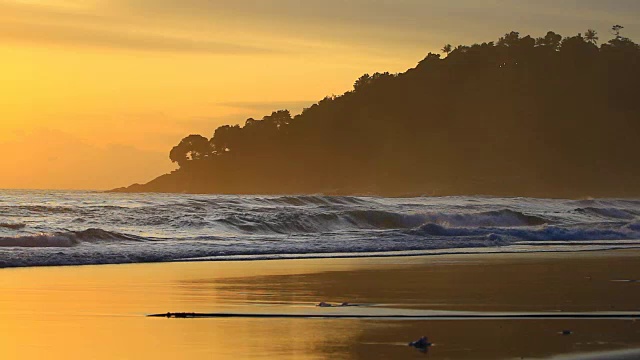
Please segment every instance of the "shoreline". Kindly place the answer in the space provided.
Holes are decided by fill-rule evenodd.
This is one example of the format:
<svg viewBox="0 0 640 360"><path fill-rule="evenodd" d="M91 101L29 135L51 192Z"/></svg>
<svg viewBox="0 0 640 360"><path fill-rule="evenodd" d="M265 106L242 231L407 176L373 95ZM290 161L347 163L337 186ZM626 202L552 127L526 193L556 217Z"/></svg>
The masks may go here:
<svg viewBox="0 0 640 360"><path fill-rule="evenodd" d="M230 359L259 357L311 359L341 358L350 359L402 358L425 355L406 344L427 335L433 344L429 356L438 359L545 357L626 350L640 348L640 323L632 319L566 318L435 319L349 318L349 315L448 314L542 313L556 316L603 313L615 314L640 313L640 249L624 250L554 253L487 254L369 258L298 259L274 261L224 261L129 264L104 266L18 268L0 272L0 331L11 335L0 340L0 358L89 358L100 359L146 357L157 358ZM164 314L178 312L240 314L242 317L188 320L145 317L149 314ZM318 302L360 304L364 306L319 308ZM74 338L73 347L59 346ZM326 314L340 315L346 318L324 318ZM293 314L294 318L280 318L278 314ZM266 314L266 318L254 318L250 314ZM318 318L305 318L306 313Z"/></svg>
<svg viewBox="0 0 640 360"><path fill-rule="evenodd" d="M480 197L489 198L493 197L508 198L530 198L564 200L603 199L640 199L640 195L636 192L615 192L603 193L585 192L578 194L567 192L559 192L555 195L548 195L548 192L542 193L531 192L525 195L525 191L513 192L492 192L470 194L466 192L453 191L431 192L420 191L408 192L386 192L382 191L376 192L342 191L338 190L298 192L293 193L277 191L272 192L238 191L209 191L177 190L170 188L163 190L162 186L156 187L155 182L173 176L173 172L158 176L144 184L137 183L105 190L90 190L106 194L149 194L172 195L202 195L225 196L263 196L267 197L294 196L315 196L338 197L374 197L397 198L417 198L424 197L433 198L466 196L471 197Z"/></svg>
<svg viewBox="0 0 640 360"><path fill-rule="evenodd" d="M640 251L640 240L616 240L619 241L638 242L638 246L614 245L598 248L586 248L591 243L597 243L597 241L588 241L586 246L582 241L578 247L582 249L565 249L575 245L567 244L551 245L559 248L550 250L518 251L514 250L510 251L499 250L500 247L489 248L485 251L478 251L482 248L458 248L427 250L407 250L376 252L346 253L320 253L298 254L270 254L248 255L227 255L177 259L165 261L127 262L88 264L56 264L34 265L0 267L0 271L15 269L64 268L96 267L132 265L167 264L194 263L217 263L232 262L236 263L249 262L293 261L298 260L320 260L343 259L350 260L397 258L423 258L457 256L480 257L502 255L510 256L527 255L571 254L609 252ZM550 247L547 245L537 245L537 247ZM502 248L513 248L513 245Z"/></svg>

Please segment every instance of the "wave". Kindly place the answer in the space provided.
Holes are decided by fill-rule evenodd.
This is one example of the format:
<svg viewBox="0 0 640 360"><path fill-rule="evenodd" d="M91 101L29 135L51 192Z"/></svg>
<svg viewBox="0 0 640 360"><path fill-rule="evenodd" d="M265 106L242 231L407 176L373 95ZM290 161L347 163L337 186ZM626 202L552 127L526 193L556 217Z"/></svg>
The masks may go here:
<svg viewBox="0 0 640 360"><path fill-rule="evenodd" d="M538 226L530 228L509 228L487 227L467 228L469 227L447 227L436 224L430 223L408 231L408 234L431 237L484 237L491 240L512 240L545 241L562 240L566 241L575 240L625 240L640 239L640 224L636 223L605 226L598 227L590 226L575 226L571 227L551 226Z"/></svg>
<svg viewBox="0 0 640 360"><path fill-rule="evenodd" d="M529 215L508 209L493 211L466 214L458 213L407 213L367 209L361 210L307 212L293 211L271 213L263 215L247 214L237 214L216 220L217 223L225 225L242 232L264 234L319 233L355 229L386 230L401 229L411 229L426 224L435 224L443 226L460 227L488 226L503 227L535 226L552 223L550 220L537 216Z"/></svg>
<svg viewBox="0 0 640 360"><path fill-rule="evenodd" d="M303 233L320 233L345 228L340 217L334 213L304 214L289 212L282 212L263 216L252 214L232 215L221 219L217 219L216 223L244 233L253 234L280 234Z"/></svg>
<svg viewBox="0 0 640 360"><path fill-rule="evenodd" d="M23 213L40 214L67 214L76 212L77 208L69 206L54 206L32 205L8 206L0 206L0 213L15 214Z"/></svg>
<svg viewBox="0 0 640 360"><path fill-rule="evenodd" d="M345 206L371 204L371 202L364 198L349 196L337 196L315 195L299 195L297 196L260 197L249 197L242 199L240 203L251 205L261 204L262 205L303 207L310 206Z"/></svg>
<svg viewBox="0 0 640 360"><path fill-rule="evenodd" d="M640 206L640 199L628 198L630 199L593 199L573 200L568 202L568 204L583 207L610 207L627 206L636 207Z"/></svg>
<svg viewBox="0 0 640 360"><path fill-rule="evenodd" d="M270 200L279 203L297 206L318 205L360 205L368 203L368 201L362 198L345 196L286 196L277 198Z"/></svg>
<svg viewBox="0 0 640 360"><path fill-rule="evenodd" d="M200 228L220 224L234 226L243 231L250 231L284 233L290 232L287 228L278 224L279 220L259 219L261 214L272 217L279 217L284 221L289 221L288 215L295 214L299 217L305 217L312 222L310 211L321 210L329 214L346 209L367 205L372 206L378 205L364 199L353 197L310 196L296 196L262 197L255 196L239 197L222 195L211 198L192 198L181 201L175 201L159 204L150 204L137 208L112 208L112 213L118 215L114 217L114 222L121 225L152 226L161 226L165 225L182 229L189 227ZM306 232L320 230L322 227L311 227L307 224L296 227L293 231ZM213 218L212 214L225 214L224 218ZM84 218L74 218L74 222L85 222ZM280 215L282 211L290 214Z"/></svg>
<svg viewBox="0 0 640 360"><path fill-rule="evenodd" d="M12 230L17 230L24 229L26 226L26 224L22 223L0 223L0 228L4 228Z"/></svg>
<svg viewBox="0 0 640 360"><path fill-rule="evenodd" d="M600 217L607 218L628 220L632 220L640 215L638 212L629 209L613 208L606 208L588 207L575 209L575 211L582 214L593 215Z"/></svg>
<svg viewBox="0 0 640 360"><path fill-rule="evenodd" d="M230 258L246 259L292 257L363 256L393 252L420 251L430 254L517 251L571 251L589 249L630 248L640 246L640 200L601 199L587 200L565 200L514 198L461 197L415 198L348 197L315 195L261 196L203 195L112 195L67 193L11 195L3 197L0 190L0 261L0 267L152 262L207 258L221 259Z"/></svg>
<svg viewBox="0 0 640 360"><path fill-rule="evenodd" d="M49 234L45 233L7 237L0 237L0 247L58 247L63 248L76 246L82 243L102 243L132 241L142 241L144 238L132 235L124 234L98 229L89 229L82 231L77 231L61 232Z"/></svg>
<svg viewBox="0 0 640 360"><path fill-rule="evenodd" d="M534 226L548 224L551 220L539 216L529 215L509 209L503 209L499 210L474 213L456 214L430 214L427 218L427 223L434 223L439 225L460 227L471 226L517 227L524 226Z"/></svg>

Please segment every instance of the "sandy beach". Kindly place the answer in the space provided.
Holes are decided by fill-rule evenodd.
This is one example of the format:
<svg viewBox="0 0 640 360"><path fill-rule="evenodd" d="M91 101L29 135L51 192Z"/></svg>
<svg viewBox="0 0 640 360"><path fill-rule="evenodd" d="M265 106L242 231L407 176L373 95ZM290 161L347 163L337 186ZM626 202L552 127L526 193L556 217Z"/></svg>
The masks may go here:
<svg viewBox="0 0 640 360"><path fill-rule="evenodd" d="M479 1L103 0L0 0L1 55L0 158L0 360L21 360L462 359L640 359L640 160L636 143L640 128L640 42L640 0Z"/></svg>
<svg viewBox="0 0 640 360"><path fill-rule="evenodd" d="M423 358L425 354L406 345L424 335L433 343L427 354L435 359L538 358L592 354L602 357L617 355L634 357L626 352L640 347L640 323L634 320L594 319L408 320L275 318L178 319L148 318L147 314L171 312L300 314L333 311L316 307L318 302L363 304L356 311L373 314L412 311L457 311L522 313L541 312L549 313L640 312L640 250L598 252L470 255L349 259L334 259L177 263L9 269L0 269L0 359L135 359L139 358L176 359L278 358L321 359ZM562 330L571 330L571 335L561 335Z"/></svg>

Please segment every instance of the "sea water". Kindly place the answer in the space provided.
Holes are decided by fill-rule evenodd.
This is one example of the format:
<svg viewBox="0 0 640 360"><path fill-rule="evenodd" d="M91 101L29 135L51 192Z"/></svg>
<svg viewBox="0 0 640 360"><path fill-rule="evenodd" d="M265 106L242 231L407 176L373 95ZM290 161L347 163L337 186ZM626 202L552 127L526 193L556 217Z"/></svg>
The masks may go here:
<svg viewBox="0 0 640 360"><path fill-rule="evenodd" d="M591 199L577 200L485 197L429 197L401 198L324 196L320 195L252 196L166 194L128 194L68 191L31 191L1 190L0 195L0 267L75 265L208 260L242 260L284 258L372 256L460 253L566 251L596 250L640 247L640 199Z"/></svg>

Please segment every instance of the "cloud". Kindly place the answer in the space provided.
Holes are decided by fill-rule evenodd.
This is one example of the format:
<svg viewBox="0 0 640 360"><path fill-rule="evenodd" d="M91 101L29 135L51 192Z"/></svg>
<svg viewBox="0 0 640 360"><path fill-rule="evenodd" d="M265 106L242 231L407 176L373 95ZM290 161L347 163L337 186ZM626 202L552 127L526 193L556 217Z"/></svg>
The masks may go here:
<svg viewBox="0 0 640 360"><path fill-rule="evenodd" d="M215 106L227 108L233 110L232 112L221 116L208 116L192 117L182 121L184 126L186 126L184 133L198 133L204 136L211 137L217 127L224 125L243 125L248 118L260 119L265 116L270 114L274 111L287 109L294 116L302 112L304 108L309 107L318 101L316 100L294 101L233 101L216 103Z"/></svg>
<svg viewBox="0 0 640 360"><path fill-rule="evenodd" d="M542 33L550 28L583 27L595 23L623 22L627 24L640 24L637 15L640 11L640 2L633 0L604 1L600 0L462 0L451 1L431 0L328 0L318 1L280 0L276 1L248 0L102 0L102 8L121 13L129 12L162 18L175 18L207 22L213 19L232 19L233 24L243 27L258 27L270 31L278 31L290 37L302 37L329 38L358 43L384 43L391 46L398 45L416 44L429 38L438 38L444 34L465 34L472 37L474 32L484 36L498 28L502 32L510 30L509 26L532 25L539 28Z"/></svg>
<svg viewBox="0 0 640 360"><path fill-rule="evenodd" d="M281 51L266 47L222 41L209 37L199 37L187 35L181 36L167 35L152 27L140 26L127 22L125 18L110 17L89 13L79 13L51 7L0 3L0 40L6 43L29 43L49 45L112 48L127 50L169 52L180 53L197 53L223 55L267 54Z"/></svg>
<svg viewBox="0 0 640 360"><path fill-rule="evenodd" d="M305 100L301 101L240 101L219 103L218 105L252 112L260 112L268 116L272 111L282 110L286 109L291 111L293 114L301 112L305 108L310 106L317 102L317 100Z"/></svg>
<svg viewBox="0 0 640 360"><path fill-rule="evenodd" d="M140 51L159 51L217 54L222 55L263 54L275 52L270 49L211 41L172 37L149 34L131 33L60 25L15 23L2 22L0 26L0 40L7 42L27 42L51 44L115 48Z"/></svg>
<svg viewBox="0 0 640 360"><path fill-rule="evenodd" d="M447 42L466 43L486 40L512 30L541 35L550 28L569 35L593 26L603 32L616 22L627 26L625 34L632 37L640 33L633 25L639 24L640 1L632 0L609 2L595 0L461 0L444 2L439 0L331 0L316 1L282 0L275 1L253 0L105 0L30 2L0 0L0 39L4 41L117 48L129 50L226 55L231 54L239 55L273 53L322 55L321 51L370 54L385 57L428 51L426 47Z"/></svg>

